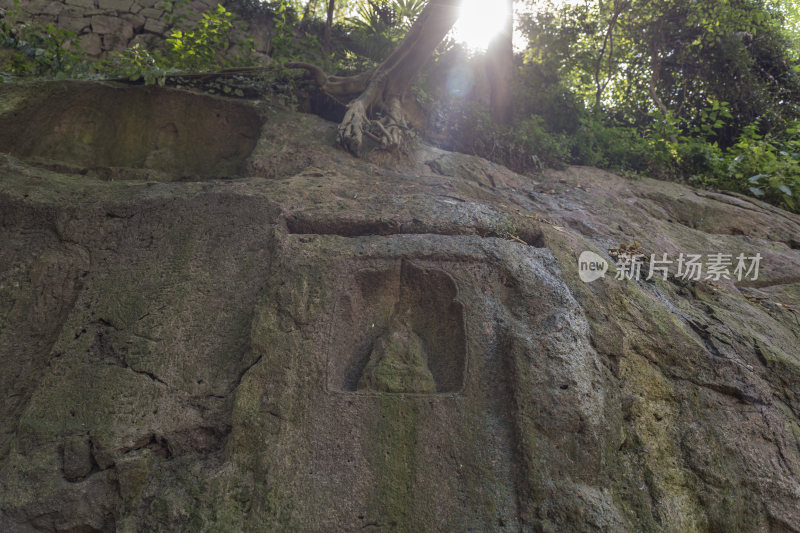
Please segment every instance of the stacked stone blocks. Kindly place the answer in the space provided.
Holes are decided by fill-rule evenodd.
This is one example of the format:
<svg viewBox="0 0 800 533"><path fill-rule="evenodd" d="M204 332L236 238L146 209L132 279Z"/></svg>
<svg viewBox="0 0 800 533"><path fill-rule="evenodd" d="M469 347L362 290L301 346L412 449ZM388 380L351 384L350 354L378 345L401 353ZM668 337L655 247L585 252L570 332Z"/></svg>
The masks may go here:
<svg viewBox="0 0 800 533"><path fill-rule="evenodd" d="M169 12L169 6L175 3L162 0L24 0L16 4L13 0L0 0L0 15L5 10L16 8L20 10L20 20L43 25L51 24L74 32L80 37L79 46L91 57L99 58L112 51L120 51L139 43L148 48L162 46L172 27L173 14ZM189 22L198 19L201 14L219 3L225 4L224 0L191 0L178 12Z"/></svg>

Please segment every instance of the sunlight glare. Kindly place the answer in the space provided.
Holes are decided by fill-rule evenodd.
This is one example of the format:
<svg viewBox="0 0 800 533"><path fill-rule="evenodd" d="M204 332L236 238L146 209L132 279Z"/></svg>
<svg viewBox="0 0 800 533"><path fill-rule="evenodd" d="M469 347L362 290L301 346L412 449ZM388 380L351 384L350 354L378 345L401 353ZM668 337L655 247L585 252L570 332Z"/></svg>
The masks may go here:
<svg viewBox="0 0 800 533"><path fill-rule="evenodd" d="M454 36L457 41L465 44L468 48L478 51L485 50L495 36L502 31L511 15L508 10L507 2L495 0L491 2L479 0L461 0L460 15L454 29Z"/></svg>

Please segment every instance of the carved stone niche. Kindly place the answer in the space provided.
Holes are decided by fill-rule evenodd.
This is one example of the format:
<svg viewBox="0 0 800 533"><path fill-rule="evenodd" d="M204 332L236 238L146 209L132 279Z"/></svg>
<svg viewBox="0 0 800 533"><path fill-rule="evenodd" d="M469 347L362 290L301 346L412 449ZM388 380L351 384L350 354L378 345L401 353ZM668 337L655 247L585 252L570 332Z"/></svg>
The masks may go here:
<svg viewBox="0 0 800 533"><path fill-rule="evenodd" d="M332 322L331 342L328 358L328 390L367 393L458 393L463 387L466 356L463 305L457 299L457 287L451 276L439 269L421 267L403 259L388 267L359 270L346 284L336 306L335 316Z"/></svg>

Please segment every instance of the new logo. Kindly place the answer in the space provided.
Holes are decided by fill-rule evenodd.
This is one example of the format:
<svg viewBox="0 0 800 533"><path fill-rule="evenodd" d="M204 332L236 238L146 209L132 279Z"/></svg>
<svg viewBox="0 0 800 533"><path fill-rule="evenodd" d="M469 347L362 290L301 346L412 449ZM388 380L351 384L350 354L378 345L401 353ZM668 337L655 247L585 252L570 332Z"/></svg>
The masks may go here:
<svg viewBox="0 0 800 533"><path fill-rule="evenodd" d="M579 276L582 281L589 283L594 281L604 276L610 266L604 258L593 252L589 251L585 251L580 254L578 261Z"/></svg>

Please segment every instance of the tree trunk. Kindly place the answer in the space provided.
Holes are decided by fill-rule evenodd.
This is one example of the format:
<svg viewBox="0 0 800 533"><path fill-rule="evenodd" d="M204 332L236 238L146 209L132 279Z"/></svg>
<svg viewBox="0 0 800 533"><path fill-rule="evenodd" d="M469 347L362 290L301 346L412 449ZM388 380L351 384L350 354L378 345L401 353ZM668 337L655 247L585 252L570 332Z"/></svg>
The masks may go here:
<svg viewBox="0 0 800 533"><path fill-rule="evenodd" d="M660 60L658 49L652 46L651 51L651 74L648 86L648 89L652 100L655 105L663 115L666 122L669 117L669 110L661 98L658 93L658 84L660 80L661 66L661 58ZM673 144L677 144L678 139L676 134L670 134L670 140Z"/></svg>
<svg viewBox="0 0 800 533"><path fill-rule="evenodd" d="M512 92L513 70L513 0L502 0L507 4L508 16L502 32L495 37L490 44L487 51L488 71L490 87L490 108L493 121L500 124L510 123L513 99Z"/></svg>
<svg viewBox="0 0 800 533"><path fill-rule="evenodd" d="M333 19L335 8L335 0L329 0L328 4L326 24L324 36L324 42L325 52L330 55L331 52L331 34Z"/></svg>
<svg viewBox="0 0 800 533"><path fill-rule="evenodd" d="M343 120L339 127L337 138L339 144L355 155L359 155L365 134L379 142L385 148L396 148L401 146L407 129L406 120L410 110L416 106L408 91L423 65L457 20L460 3L455 0L430 0L400 44L380 66L369 72L349 77L328 76L316 66L303 63L289 63L287 67L305 69L327 94L344 101L354 98L349 103ZM369 113L373 110L383 115L377 120L369 119Z"/></svg>
<svg viewBox="0 0 800 533"><path fill-rule="evenodd" d="M620 16L628 5L628 1L618 2L613 2L613 12L612 17L608 25L600 52L596 64L594 76L596 90L595 99L595 108L599 109L602 103L603 94L614 74L613 70L614 50L614 31ZM607 64L608 72L604 81L601 77L602 65L605 61Z"/></svg>

